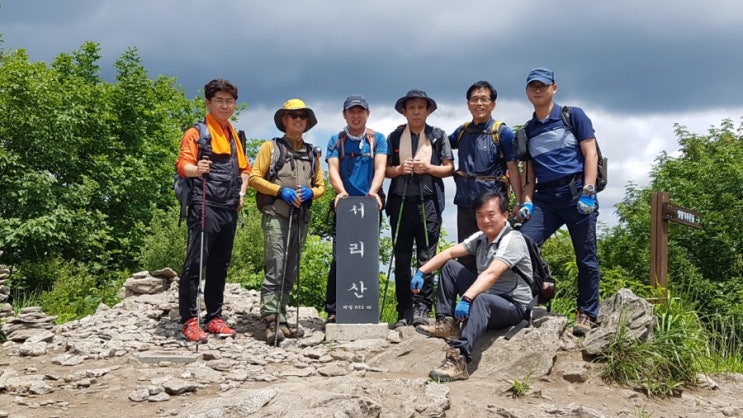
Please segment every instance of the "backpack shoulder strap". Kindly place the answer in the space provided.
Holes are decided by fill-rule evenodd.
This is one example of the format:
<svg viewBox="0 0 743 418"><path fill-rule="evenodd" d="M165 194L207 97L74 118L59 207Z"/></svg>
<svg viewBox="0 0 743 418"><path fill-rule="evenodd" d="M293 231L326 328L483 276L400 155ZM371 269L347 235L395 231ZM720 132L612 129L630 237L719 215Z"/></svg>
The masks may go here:
<svg viewBox="0 0 743 418"><path fill-rule="evenodd" d="M338 138L336 143L335 146L338 147L339 153L339 160L342 160L345 156L345 150L344 148L345 142L347 138L347 134L344 129L338 133Z"/></svg>
<svg viewBox="0 0 743 418"><path fill-rule="evenodd" d="M460 124L460 130L459 134L457 138L457 143L460 141L465 131L470 124L469 120L468 122L464 122L461 126Z"/></svg>
<svg viewBox="0 0 743 418"><path fill-rule="evenodd" d="M524 279L527 284L531 284L534 279L529 277L516 266L510 268L516 273L523 279ZM523 234L521 234L525 242L527 249L527 256L531 259L531 254L529 251L529 242L527 241L529 238ZM500 246L500 241L506 235L515 230L511 228L503 234L499 240L497 245Z"/></svg>
<svg viewBox="0 0 743 418"><path fill-rule="evenodd" d="M200 121L194 124L194 128L199 132L199 139L197 140L197 144L199 149L198 153L197 160L200 160L204 154L211 155L211 135L207 125L204 121Z"/></svg>
<svg viewBox="0 0 743 418"><path fill-rule="evenodd" d="M572 133L575 137L575 133L574 128L572 122L571 112L571 108L566 105L561 107L561 118L566 129Z"/></svg>
<svg viewBox="0 0 743 418"><path fill-rule="evenodd" d="M500 138L503 131L507 126L503 121L496 120L491 128L491 134L493 141L497 148L501 159L505 159L504 153L502 147L500 147Z"/></svg>
<svg viewBox="0 0 743 418"><path fill-rule="evenodd" d="M286 145L282 138L275 137L272 139L273 143L273 147L270 161L269 165L268 180L273 181L283 166L285 162L286 156Z"/></svg>
<svg viewBox="0 0 743 418"><path fill-rule="evenodd" d="M376 149L375 136L376 132L373 130L367 127L365 136L370 146L370 157L373 161Z"/></svg>
<svg viewBox="0 0 743 418"><path fill-rule="evenodd" d="M503 130L506 126L504 122L499 120L495 120L491 128L491 134L493 141L496 145L499 145L500 140L500 136Z"/></svg>

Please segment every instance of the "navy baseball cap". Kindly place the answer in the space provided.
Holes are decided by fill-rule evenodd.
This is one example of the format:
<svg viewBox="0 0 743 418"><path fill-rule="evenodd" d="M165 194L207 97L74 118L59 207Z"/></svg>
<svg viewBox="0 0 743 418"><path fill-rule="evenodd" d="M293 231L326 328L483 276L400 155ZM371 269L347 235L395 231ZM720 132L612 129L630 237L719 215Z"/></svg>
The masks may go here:
<svg viewBox="0 0 743 418"><path fill-rule="evenodd" d="M368 111L369 106L367 101L364 96L356 94L350 96L345 99L343 107L344 111L351 108L355 106L359 106Z"/></svg>
<svg viewBox="0 0 743 418"><path fill-rule="evenodd" d="M527 78L526 84L527 85L533 81L538 81L546 85L550 85L555 82L554 73L552 70L545 68L536 68L531 70Z"/></svg>

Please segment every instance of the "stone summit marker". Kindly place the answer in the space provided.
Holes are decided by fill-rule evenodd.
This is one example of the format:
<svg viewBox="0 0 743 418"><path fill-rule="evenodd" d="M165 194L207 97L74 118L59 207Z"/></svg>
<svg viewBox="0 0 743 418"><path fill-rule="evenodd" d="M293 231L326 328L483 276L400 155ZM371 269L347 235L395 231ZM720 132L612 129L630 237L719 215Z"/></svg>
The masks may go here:
<svg viewBox="0 0 743 418"><path fill-rule="evenodd" d="M347 197L339 200L336 210L336 252L337 271L336 322L340 324L378 324L379 314L379 211L374 197Z"/></svg>

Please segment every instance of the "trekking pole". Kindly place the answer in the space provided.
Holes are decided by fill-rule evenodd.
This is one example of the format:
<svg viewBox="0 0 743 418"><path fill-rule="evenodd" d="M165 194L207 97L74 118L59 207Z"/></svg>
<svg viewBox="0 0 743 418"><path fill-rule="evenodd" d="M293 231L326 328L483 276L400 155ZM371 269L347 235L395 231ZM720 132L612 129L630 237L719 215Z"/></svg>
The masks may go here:
<svg viewBox="0 0 743 418"><path fill-rule="evenodd" d="M386 304L387 292L390 279L389 279L394 259L396 244L399 232L404 204L406 196L408 186L410 179L412 175L410 175L405 177L405 183L403 189L403 193L398 213L398 217L394 233L392 237L392 251L390 261L388 267L383 295L383 299L382 304L380 311L380 321Z"/></svg>
<svg viewBox="0 0 743 418"><path fill-rule="evenodd" d="M296 285L297 289L296 306L296 327L298 333L299 327L299 313L301 290L300 284L301 258L301 249L299 244L300 240L300 230L299 221L298 219L296 223L295 221L297 232L296 246L297 262L297 278Z"/></svg>
<svg viewBox="0 0 743 418"><path fill-rule="evenodd" d="M422 216L423 221L424 235L426 249L426 253L428 256L429 248L429 240L427 227L427 223L425 205L423 194L422 184L419 176L419 187L420 201Z"/></svg>
<svg viewBox="0 0 743 418"><path fill-rule="evenodd" d="M418 177L419 183L419 187L420 203L422 216L424 233L425 247L425 253L429 260L431 257L430 252L429 237L427 227L427 219L424 199L423 194L423 190L422 186L421 177Z"/></svg>
<svg viewBox="0 0 743 418"><path fill-rule="evenodd" d="M204 246L205 224L206 216L207 184L206 175L202 175L202 199L201 208L200 231L200 245L199 268L199 281L196 295L197 323L200 330L201 328L201 315L199 303L199 297L203 292L202 282L203 276L204 254ZM205 152L201 159L209 161L209 156ZM196 352L198 352L199 345L196 341Z"/></svg>
<svg viewBox="0 0 743 418"><path fill-rule="evenodd" d="M297 222L297 241L296 248L298 257L297 268L297 287L296 310L296 327L299 331L299 316L300 300L301 292L300 281L301 251L302 250L299 245L300 240L299 236L300 230L299 222ZM314 147L312 151L315 157L315 165L318 166L322 152L322 149L319 147ZM313 170L315 170L319 167L312 167Z"/></svg>
<svg viewBox="0 0 743 418"><path fill-rule="evenodd" d="M274 346L278 346L278 338L277 338L279 330L281 308L283 303L283 297L286 275L289 247L291 241L292 223L294 215L294 207L293 205L289 207L289 219L287 237L285 244L281 286L279 298L279 303L277 307L274 340Z"/></svg>

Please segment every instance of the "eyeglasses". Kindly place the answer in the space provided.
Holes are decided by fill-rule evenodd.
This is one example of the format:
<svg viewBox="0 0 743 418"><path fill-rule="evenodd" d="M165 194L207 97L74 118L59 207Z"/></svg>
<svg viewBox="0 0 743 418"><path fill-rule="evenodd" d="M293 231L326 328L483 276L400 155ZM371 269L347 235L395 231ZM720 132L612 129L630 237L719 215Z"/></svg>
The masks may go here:
<svg viewBox="0 0 743 418"><path fill-rule="evenodd" d="M527 85L527 89L529 89L531 91L541 91L546 89L552 85L552 84L547 85L539 83L533 83L535 84L531 84Z"/></svg>
<svg viewBox="0 0 743 418"><path fill-rule="evenodd" d="M235 106L236 104L236 100L232 99L228 99L216 98L209 101L213 102L212 103L220 107L224 106L231 107Z"/></svg>
<svg viewBox="0 0 743 418"><path fill-rule="evenodd" d="M289 111L288 116L293 119L297 119L298 118L302 120L306 120L308 118L308 114L303 112L298 112L300 113L294 112L290 112Z"/></svg>
<svg viewBox="0 0 743 418"><path fill-rule="evenodd" d="M470 102L468 103L477 104L477 103L488 104L492 102L492 100L488 97L471 97L468 101Z"/></svg>

